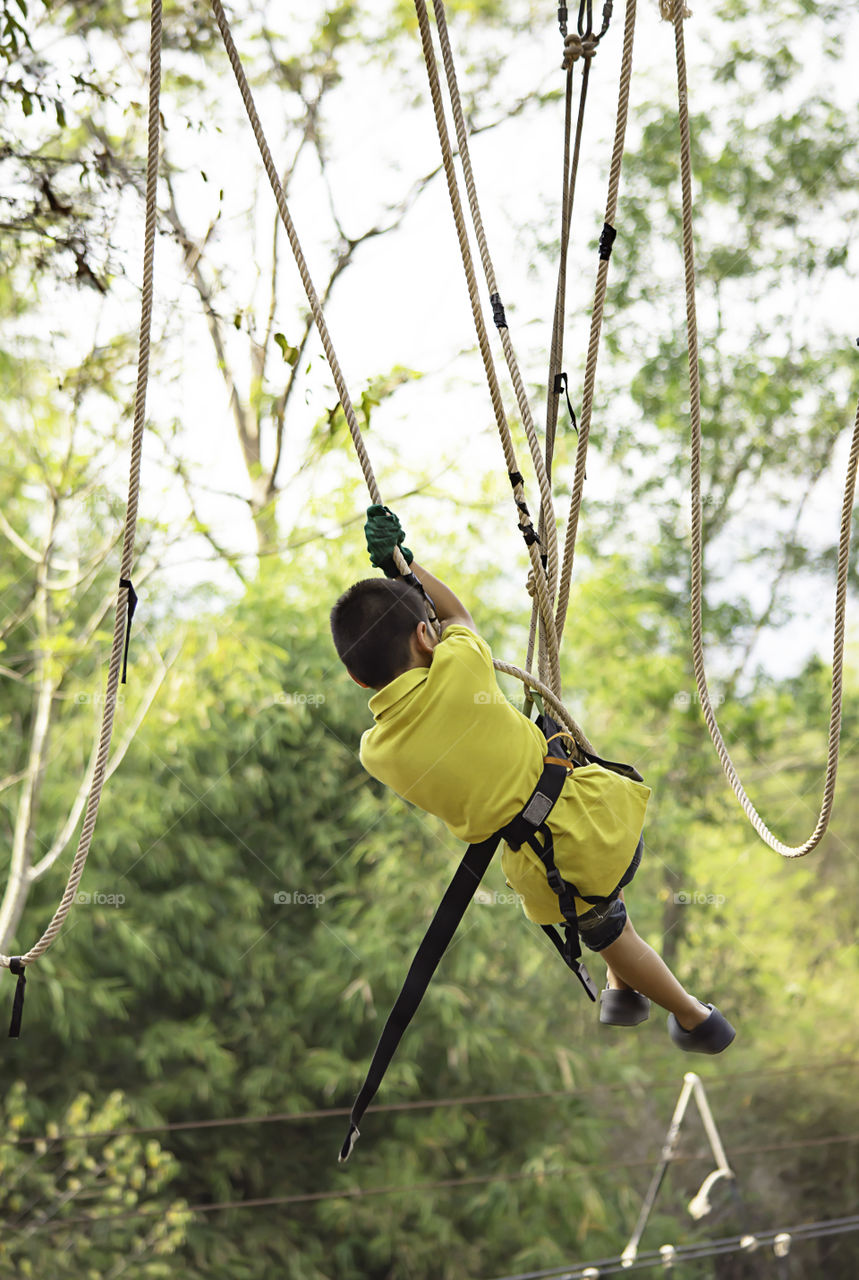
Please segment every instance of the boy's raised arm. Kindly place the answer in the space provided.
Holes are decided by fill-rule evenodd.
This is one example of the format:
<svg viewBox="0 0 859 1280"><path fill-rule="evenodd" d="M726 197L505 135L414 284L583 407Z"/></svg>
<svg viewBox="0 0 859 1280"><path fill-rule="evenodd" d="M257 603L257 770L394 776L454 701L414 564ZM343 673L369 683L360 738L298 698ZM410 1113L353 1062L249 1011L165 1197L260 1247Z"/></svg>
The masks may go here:
<svg viewBox="0 0 859 1280"><path fill-rule="evenodd" d="M410 567L432 600L443 631L448 625L462 625L476 632L474 622L468 610L451 589L414 560Z"/></svg>
<svg viewBox="0 0 859 1280"><path fill-rule="evenodd" d="M364 528L371 563L391 578L397 578L399 574L393 559L393 550L398 547L415 575L433 602L442 631L446 626L457 624L476 632L475 625L468 610L451 590L431 573L414 562L412 552L403 545L405 534L396 515L388 508L380 504L374 504L367 508L367 521Z"/></svg>

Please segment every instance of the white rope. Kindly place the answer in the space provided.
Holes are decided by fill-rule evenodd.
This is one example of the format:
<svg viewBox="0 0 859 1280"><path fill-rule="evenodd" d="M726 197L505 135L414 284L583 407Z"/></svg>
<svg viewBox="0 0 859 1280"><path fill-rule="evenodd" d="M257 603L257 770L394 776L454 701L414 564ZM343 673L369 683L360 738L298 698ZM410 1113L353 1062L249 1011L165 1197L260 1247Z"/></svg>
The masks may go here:
<svg viewBox="0 0 859 1280"><path fill-rule="evenodd" d="M442 98L440 81L425 0L415 0L423 52L451 206L470 300L473 319L508 473L513 476L520 475L511 434L504 407L485 322L462 206ZM548 672L551 685L560 695L560 671L556 638L551 632L552 604L537 542L529 541L528 550L536 585L536 597L549 639ZM535 531L525 503L524 487L520 479L513 484L513 494L517 509L520 528L526 536Z"/></svg>
<svg viewBox="0 0 859 1280"><path fill-rule="evenodd" d="M471 161L468 136L448 30L443 0L433 0L438 35L449 93L457 143L471 216L490 299L500 294L484 228ZM531 409L505 316L504 323L498 327L506 362L509 370L533 462L541 497L541 508L549 596L553 598L557 584L558 562L557 534L554 507L548 472L534 424Z"/></svg>
<svg viewBox="0 0 859 1280"><path fill-rule="evenodd" d="M804 856L818 845L827 828L833 806L839 754L847 582L852 517L859 457L859 404L856 414L845 483L840 526L833 649L833 670L827 765L821 809L813 832L801 845L789 846L775 837L758 813L744 789L721 734L710 699L705 670L702 621L703 561L701 482L701 406L693 234L692 172L687 79L683 27L684 15L688 12L675 0L674 21L681 146L681 173L683 216L683 242L687 319L687 338L690 381L691 469L691 621L693 660L697 688L707 727L724 771L746 815L762 840L787 859Z"/></svg>
<svg viewBox="0 0 859 1280"><path fill-rule="evenodd" d="M153 291L156 200L159 149L159 116L162 20L161 0L151 0L148 137L142 300L128 495L124 531L120 578L130 582L136 530L142 448L148 378ZM14 958L26 967L44 954L58 935L74 901L90 848L106 774L125 642L129 590L121 585L118 594L114 632L97 757L77 850L62 899L42 937L23 955L16 957L0 954L0 965L8 967Z"/></svg>

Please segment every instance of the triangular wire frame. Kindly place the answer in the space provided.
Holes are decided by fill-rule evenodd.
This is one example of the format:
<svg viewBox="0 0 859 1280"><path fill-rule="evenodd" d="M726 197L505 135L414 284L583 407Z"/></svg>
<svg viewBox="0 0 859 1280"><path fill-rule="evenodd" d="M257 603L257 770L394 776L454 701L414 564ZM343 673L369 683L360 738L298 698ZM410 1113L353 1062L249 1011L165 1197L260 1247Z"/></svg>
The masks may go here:
<svg viewBox="0 0 859 1280"><path fill-rule="evenodd" d="M668 1129L658 1165L655 1169L633 1233L621 1256L622 1265L627 1268L635 1262L639 1244L669 1165L674 1158L677 1141L690 1099L694 1097L713 1155L716 1167L706 1178L688 1206L692 1218L699 1219L710 1212L709 1193L715 1183L722 1178L734 1180L735 1176L730 1166L700 1078L695 1072L687 1072L684 1077L684 1082Z"/></svg>

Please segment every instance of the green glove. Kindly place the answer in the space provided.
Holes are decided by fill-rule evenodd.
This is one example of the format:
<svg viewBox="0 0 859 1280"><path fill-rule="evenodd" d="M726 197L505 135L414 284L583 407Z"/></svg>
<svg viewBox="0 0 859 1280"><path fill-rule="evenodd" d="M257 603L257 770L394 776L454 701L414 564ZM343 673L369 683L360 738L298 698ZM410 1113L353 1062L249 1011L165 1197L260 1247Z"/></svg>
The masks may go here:
<svg viewBox="0 0 859 1280"><path fill-rule="evenodd" d="M396 515L385 506L378 504L374 504L367 508L367 519L364 529L371 565L382 570L388 578L396 578L400 576L393 559L394 547L399 547L407 562L411 564L414 554L406 547L402 545L405 534Z"/></svg>

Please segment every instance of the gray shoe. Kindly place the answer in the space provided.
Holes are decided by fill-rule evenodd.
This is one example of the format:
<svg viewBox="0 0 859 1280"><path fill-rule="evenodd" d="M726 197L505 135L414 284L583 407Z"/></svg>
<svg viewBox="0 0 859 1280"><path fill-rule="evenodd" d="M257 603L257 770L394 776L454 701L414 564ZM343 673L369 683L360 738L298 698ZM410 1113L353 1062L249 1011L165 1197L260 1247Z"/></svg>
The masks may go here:
<svg viewBox="0 0 859 1280"><path fill-rule="evenodd" d="M601 1024L617 1026L636 1026L648 1018L650 1009L650 1000L633 989L618 989L606 988L600 994L600 1005L599 1020Z"/></svg>
<svg viewBox="0 0 859 1280"><path fill-rule="evenodd" d="M712 1004L705 1006L712 1011L705 1020L689 1031L682 1028L673 1014L668 1015L668 1031L673 1042L683 1051L714 1055L720 1053L730 1045L736 1034L735 1029Z"/></svg>

